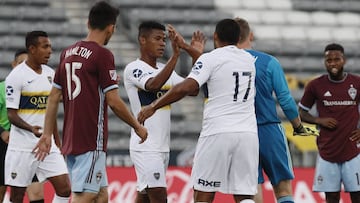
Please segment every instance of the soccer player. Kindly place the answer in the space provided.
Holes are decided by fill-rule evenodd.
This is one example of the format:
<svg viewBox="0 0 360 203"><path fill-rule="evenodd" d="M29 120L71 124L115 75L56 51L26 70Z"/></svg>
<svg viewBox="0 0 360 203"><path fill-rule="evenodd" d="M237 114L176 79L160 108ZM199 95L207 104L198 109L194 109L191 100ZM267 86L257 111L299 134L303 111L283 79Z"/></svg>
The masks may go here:
<svg viewBox="0 0 360 203"><path fill-rule="evenodd" d="M176 63L180 54L180 49L175 42L176 32L173 27L169 25L169 36L172 41L173 54L166 64L156 61L163 56L165 49L166 42L165 26L155 21L144 21L139 26L138 41L140 45L140 58L130 63L125 67L124 74L124 83L130 102L132 111L134 115L138 114L142 106L148 105L165 93L173 86L184 80L174 71ZM147 202L156 203L167 203L166 180L165 175L169 160L170 130L170 105L158 110L153 117L149 118L144 125L148 130L149 134L148 138L143 144L139 144L139 138L132 128L130 143L130 155L135 167L137 178L137 192L136 203L143 203ZM189 47L188 51L192 47L185 45L181 47ZM203 37L202 39L203 47L205 42ZM197 57L202 53L199 53L195 56Z"/></svg>
<svg viewBox="0 0 360 203"><path fill-rule="evenodd" d="M256 90L255 107L258 129L260 151L259 170L259 184L264 183L263 171L269 177L278 203L293 203L291 180L295 178L294 177L291 158L285 133L277 114L276 107L276 103L278 102L285 115L292 125L295 130L302 126L296 103L290 93L283 70L279 62L275 57L263 52L252 50L253 34L247 21L241 18L234 18L240 27L240 39L238 43L239 48L245 49L256 58L255 66L256 70L255 84ZM255 199L257 203L262 202L261 189L261 185L258 186L259 192ZM272 96L276 94L276 99Z"/></svg>
<svg viewBox="0 0 360 203"><path fill-rule="evenodd" d="M53 69L46 65L51 55L51 44L46 32L42 31L34 31L27 33L25 42L28 55L27 60L14 68L6 78L6 103L8 118L11 124L8 147L5 160L5 184L11 186L11 192L10 196L12 203L22 203L26 187L30 185L35 174L41 183L46 179L50 181L54 188L56 193L52 202L68 202L70 194L70 183L67 168L63 157L60 152L59 148L54 144L49 151L49 155L42 161L38 161L32 152L32 150L36 145L41 135L42 126L44 122L44 118L47 101L54 75ZM55 142L52 135L58 133L54 131L50 133L50 142Z"/></svg>
<svg viewBox="0 0 360 203"><path fill-rule="evenodd" d="M6 187L4 184L4 172L5 156L9 137L10 123L7 116L6 102L5 97L5 81L0 83L0 129L3 133L1 137L0 144L1 156L0 175L0 202L2 202L6 191ZM43 184L39 182L35 175L32 182L26 189L30 203L44 203ZM18 49L14 55L14 59L11 64L12 68L14 68L21 63L27 59L27 53L26 49ZM58 139L55 139L55 143L56 141ZM58 133L55 134L58 135Z"/></svg>
<svg viewBox="0 0 360 203"><path fill-rule="evenodd" d="M88 36L83 40L79 41L62 51L59 67L56 71L53 86L50 93L45 118L44 132L34 150L37 158L41 160L47 156L51 144L49 140L53 129L59 102L62 97L64 108L64 118L62 152L66 157L68 169L71 178L72 202L96 202L98 203L108 202L106 162L106 156L108 136L107 115L108 104L117 116L135 129L135 131L141 138L139 142L144 142L147 137L147 130L136 119L131 113L124 102L119 96L118 91L118 81L115 67L113 54L104 47L109 41L115 31L116 19L119 13L117 9L105 1L99 1L91 7L88 18Z"/></svg>
<svg viewBox="0 0 360 203"><path fill-rule="evenodd" d="M360 129L358 128L359 116L360 86L360 77L344 71L345 60L344 49L340 44L328 44L324 50L324 62L327 72L309 82L305 89L303 96L299 104L299 108L301 119L305 122L316 124L320 129L320 135L317 139L317 144L319 152L313 186L313 191L325 193L327 203L338 203L340 199L341 184L343 184L345 191L350 193L352 203L360 203L360 197ZM309 111L315 103L318 116L310 114Z"/></svg>
<svg viewBox="0 0 360 203"><path fill-rule="evenodd" d="M1 136L0 143L0 162L0 196L0 202L2 202L3 201L6 190L5 182L4 178L5 156L9 140L10 121L8 119L7 114L5 92L5 81L1 81L3 82L0 82L0 132ZM13 62L11 64L13 68L27 59L27 53L26 49L24 49L16 51Z"/></svg>
<svg viewBox="0 0 360 203"><path fill-rule="evenodd" d="M253 197L257 191L257 184L259 147L254 103L255 91L254 81L255 73L254 59L249 53L236 47L239 38L240 30L238 24L232 19L223 19L217 23L214 35L215 50L201 55L195 63L190 73L184 81L173 87L164 95L142 109L138 115L138 121L143 122L157 110L181 99L191 93L198 92L200 87L204 84L207 94L207 99L204 105L203 125L196 149L191 178L194 189L194 202L212 202L217 191L233 195L236 203L251 203Z"/></svg>

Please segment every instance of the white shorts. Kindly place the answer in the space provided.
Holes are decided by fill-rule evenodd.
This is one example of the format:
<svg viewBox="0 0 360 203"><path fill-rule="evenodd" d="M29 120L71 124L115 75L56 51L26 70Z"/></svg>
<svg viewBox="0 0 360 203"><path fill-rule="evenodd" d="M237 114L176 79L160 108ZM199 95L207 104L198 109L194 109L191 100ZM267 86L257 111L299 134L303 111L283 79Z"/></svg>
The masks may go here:
<svg viewBox="0 0 360 203"><path fill-rule="evenodd" d="M247 133L234 133L218 134L199 138L195 154L191 177L194 189L204 192L214 192L218 191L226 194L249 195L254 195L257 193L258 175L259 149L259 143L257 133L245 132Z"/></svg>
<svg viewBox="0 0 360 203"><path fill-rule="evenodd" d="M106 153L103 151L89 151L83 154L75 155L66 155L66 162L68 167L71 183L71 188L72 192L81 192L98 193L102 187L108 187L108 182L106 168Z"/></svg>
<svg viewBox="0 0 360 203"><path fill-rule="evenodd" d="M360 183L359 185L360 179L359 175L360 173L360 154L359 154L351 160L341 163L337 163L329 162L323 159L319 155L317 160L315 176L314 175L313 191L320 192L337 192L341 191L341 184L343 184L346 192L360 192Z"/></svg>
<svg viewBox="0 0 360 203"><path fill-rule="evenodd" d="M144 188L166 187L166 170L168 166L169 160L169 152L154 152L136 151L130 150L130 155L131 159L134 164L137 178L137 191L144 192Z"/></svg>
<svg viewBox="0 0 360 203"><path fill-rule="evenodd" d="M38 161L34 153L30 152L21 151L17 151L8 149L6 154L5 163L5 184L12 186L22 187L26 187L31 184L33 178L36 173L40 183L50 177L58 176L64 174L68 174L67 167L65 163L64 158L59 152L52 152L45 157L44 161Z"/></svg>

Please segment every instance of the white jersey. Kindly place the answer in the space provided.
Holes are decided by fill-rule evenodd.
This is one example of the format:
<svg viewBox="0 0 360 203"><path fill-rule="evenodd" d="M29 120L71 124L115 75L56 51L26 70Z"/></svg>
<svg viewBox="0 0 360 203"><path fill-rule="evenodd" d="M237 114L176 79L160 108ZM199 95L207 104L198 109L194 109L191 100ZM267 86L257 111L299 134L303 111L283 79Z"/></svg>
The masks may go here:
<svg viewBox="0 0 360 203"><path fill-rule="evenodd" d="M196 80L200 87L204 85L206 99L204 107L203 124L200 137L221 133L244 132L257 132L254 102L255 92L255 59L247 52L234 46L227 46L213 50L209 53L202 54L195 63L188 77Z"/></svg>
<svg viewBox="0 0 360 203"><path fill-rule="evenodd" d="M42 73L38 74L33 70L24 62L13 69L7 77L5 82L6 86L6 104L7 108L16 109L20 118L31 125L35 125L43 127L47 101L48 96L52 87L52 83L54 75L54 70L45 65L42 65ZM31 152L36 145L39 139L32 132L19 128L15 125L11 125L9 145L8 144L8 149L14 150ZM59 150L54 143L54 139L52 139L52 150Z"/></svg>
<svg viewBox="0 0 360 203"><path fill-rule="evenodd" d="M124 83L129 99L132 112L136 117L140 111L142 106L148 105L168 91L174 85L179 83L184 80L174 71L166 82L158 92L152 92L145 90L145 85L147 80L157 75L165 66L165 64L159 63L156 64L157 70L145 62L139 59L138 59L126 65L124 72ZM133 128L131 129L130 150L141 151L169 152L170 138L170 110L171 106L169 105L157 110L150 118L145 121L144 125L148 131L148 138L143 144L139 144L140 139L136 134Z"/></svg>

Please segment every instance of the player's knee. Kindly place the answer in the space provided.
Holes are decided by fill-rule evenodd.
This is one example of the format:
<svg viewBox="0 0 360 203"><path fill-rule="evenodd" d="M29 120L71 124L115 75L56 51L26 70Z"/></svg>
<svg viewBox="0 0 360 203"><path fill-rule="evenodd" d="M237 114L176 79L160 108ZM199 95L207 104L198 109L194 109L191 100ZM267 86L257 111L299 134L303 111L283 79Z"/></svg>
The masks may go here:
<svg viewBox="0 0 360 203"><path fill-rule="evenodd" d="M162 187L158 187L156 188L146 188L146 192L150 200L150 202L159 202L166 203L167 201L167 195L166 188Z"/></svg>
<svg viewBox="0 0 360 203"><path fill-rule="evenodd" d="M71 194L71 188L69 187L63 187L65 188L61 188L57 191L56 192L57 195L61 197L69 197Z"/></svg>

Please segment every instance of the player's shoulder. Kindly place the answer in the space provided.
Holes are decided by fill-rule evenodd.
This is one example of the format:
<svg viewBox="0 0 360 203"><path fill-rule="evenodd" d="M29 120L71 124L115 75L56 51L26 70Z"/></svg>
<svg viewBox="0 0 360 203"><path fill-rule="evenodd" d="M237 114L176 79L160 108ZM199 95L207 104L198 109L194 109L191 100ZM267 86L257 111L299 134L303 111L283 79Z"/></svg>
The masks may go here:
<svg viewBox="0 0 360 203"><path fill-rule="evenodd" d="M312 87L312 85L316 87L317 86L321 86L329 81L328 76L327 74L320 74L322 75L315 76L311 78L307 85L311 85Z"/></svg>
<svg viewBox="0 0 360 203"><path fill-rule="evenodd" d="M28 74L28 69L29 67L25 64L27 63L23 62L21 63L11 70L7 77L5 78L22 78L24 76L28 75L27 72Z"/></svg>
<svg viewBox="0 0 360 203"><path fill-rule="evenodd" d="M54 71L55 70L48 65L44 64L40 65L42 66L42 70L48 72L53 73Z"/></svg>
<svg viewBox="0 0 360 203"><path fill-rule="evenodd" d="M144 62L142 60L138 59L137 59L133 61L132 61L125 66L124 70L125 72L130 70L138 68L142 68L144 66Z"/></svg>
<svg viewBox="0 0 360 203"><path fill-rule="evenodd" d="M360 82L360 75L352 73L347 73L349 78L353 78L358 81Z"/></svg>
<svg viewBox="0 0 360 203"><path fill-rule="evenodd" d="M104 58L108 56L106 55L110 55L113 56L112 52L107 48L98 44L97 42L91 41L78 41L73 44L69 46L63 50L63 53L67 55L73 55L73 53L75 53L79 54L80 52L83 53L89 53L98 55L102 56L99 58Z"/></svg>
<svg viewBox="0 0 360 203"><path fill-rule="evenodd" d="M209 61L211 63L218 61L220 60L218 59L222 59L226 57L229 57L229 51L228 47L230 46L226 46L224 47L220 47L213 50L209 52L203 53L199 58L199 60L205 61Z"/></svg>
<svg viewBox="0 0 360 203"><path fill-rule="evenodd" d="M278 62L278 59L274 56L268 53L256 50L250 49L246 49L245 51L249 53L256 58L257 58L270 61L271 60L276 60L274 61Z"/></svg>

